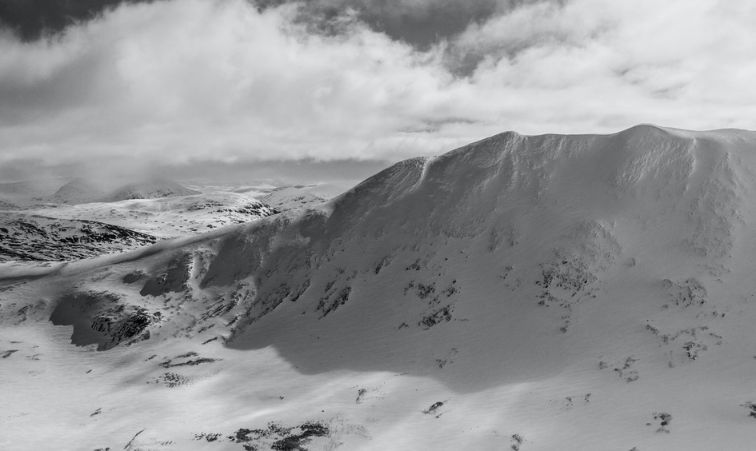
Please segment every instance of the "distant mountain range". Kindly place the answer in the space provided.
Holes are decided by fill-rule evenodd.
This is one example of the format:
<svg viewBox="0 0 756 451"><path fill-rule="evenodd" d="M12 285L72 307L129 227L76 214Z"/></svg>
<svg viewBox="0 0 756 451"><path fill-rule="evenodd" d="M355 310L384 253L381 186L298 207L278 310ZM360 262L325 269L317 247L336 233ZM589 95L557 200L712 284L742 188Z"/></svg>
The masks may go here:
<svg viewBox="0 0 756 451"><path fill-rule="evenodd" d="M109 194L105 196L104 200L108 202L114 202L123 200L140 199L149 199L190 195L197 194L201 192L187 188L176 182L168 180L151 180L142 182L129 184L118 188Z"/></svg>
<svg viewBox="0 0 756 451"><path fill-rule="evenodd" d="M115 189L107 191L93 183L81 178L75 178L62 186L48 199L53 202L60 203L75 204L93 202L113 202L136 199L149 199L199 194L199 191L189 189L174 181L154 179L140 182L126 184Z"/></svg>

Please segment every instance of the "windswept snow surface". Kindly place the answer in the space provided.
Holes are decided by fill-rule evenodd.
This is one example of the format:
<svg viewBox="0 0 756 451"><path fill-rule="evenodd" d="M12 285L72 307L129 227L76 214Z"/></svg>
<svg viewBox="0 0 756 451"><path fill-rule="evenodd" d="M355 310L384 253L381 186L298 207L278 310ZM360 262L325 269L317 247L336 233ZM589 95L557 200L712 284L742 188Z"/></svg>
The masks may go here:
<svg viewBox="0 0 756 451"><path fill-rule="evenodd" d="M0 284L0 403L0 449L26 449L312 449L713 450L751 450L756 442L756 331L756 228L756 133L734 130L695 132L640 126L613 135L533 136L503 133L429 160L413 159L394 165L321 207L272 216L253 223L115 256L29 271L16 267Z"/></svg>
<svg viewBox="0 0 756 451"><path fill-rule="evenodd" d="M97 221L122 227L161 238L173 238L189 236L232 224L248 223L280 212L313 208L326 202L325 194L330 190L316 186L290 186L286 187L258 186L239 188L235 186L209 186L197 185L186 195L175 194L161 197L103 201L101 196L83 194L91 191L81 188L88 184L81 180L74 180L61 187L60 191L47 199L55 202L24 209L24 213L67 219ZM19 209L9 204L6 206L0 201L0 211Z"/></svg>
<svg viewBox="0 0 756 451"><path fill-rule="evenodd" d="M290 209L314 207L326 202L327 198L332 196L327 196L320 191L318 186L288 186L286 187L278 187L261 197L262 201L282 211Z"/></svg>
<svg viewBox="0 0 756 451"><path fill-rule="evenodd" d="M31 210L29 212L70 219L85 218L116 225L163 238L172 238L190 235L231 224L240 224L253 221L277 213L276 209L267 204L247 195L229 192L208 192L208 193L147 199L136 199L107 202L94 202L72 205L64 205Z"/></svg>

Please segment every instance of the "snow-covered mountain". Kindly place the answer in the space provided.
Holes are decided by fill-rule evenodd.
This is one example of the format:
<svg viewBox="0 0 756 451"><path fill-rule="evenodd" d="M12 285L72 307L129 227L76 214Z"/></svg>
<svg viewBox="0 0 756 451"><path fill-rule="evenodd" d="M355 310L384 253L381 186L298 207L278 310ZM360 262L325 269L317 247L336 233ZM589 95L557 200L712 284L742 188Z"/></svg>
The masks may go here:
<svg viewBox="0 0 756 451"><path fill-rule="evenodd" d="M0 378L3 382L3 449L65 448L186 449L412 449L749 450L756 439L756 388L754 381L756 234L756 132L734 130L695 132L640 126L613 135L497 135L435 158L404 160L324 205L119 255L5 275L0 302Z"/></svg>
<svg viewBox="0 0 756 451"><path fill-rule="evenodd" d="M58 178L46 178L42 177L34 180L26 180L10 182L0 182L0 201L8 202L23 207L38 204L47 196L52 192L59 188L62 183L64 183L62 179Z"/></svg>
<svg viewBox="0 0 756 451"><path fill-rule="evenodd" d="M186 187L172 180L158 179L154 179L125 185L116 189L103 200L109 202L115 202L124 200L139 199L149 199L199 194L199 192Z"/></svg>
<svg viewBox="0 0 756 451"><path fill-rule="evenodd" d="M260 199L264 202L282 211L293 209L310 208L326 202L327 196L321 195L318 191L318 186L306 186L299 185L295 186L277 187Z"/></svg>
<svg viewBox="0 0 756 451"><path fill-rule="evenodd" d="M78 204L82 203L93 202L104 197L104 193L99 187L83 178L76 178L67 182L59 188L50 197L50 201L58 203L73 204Z"/></svg>

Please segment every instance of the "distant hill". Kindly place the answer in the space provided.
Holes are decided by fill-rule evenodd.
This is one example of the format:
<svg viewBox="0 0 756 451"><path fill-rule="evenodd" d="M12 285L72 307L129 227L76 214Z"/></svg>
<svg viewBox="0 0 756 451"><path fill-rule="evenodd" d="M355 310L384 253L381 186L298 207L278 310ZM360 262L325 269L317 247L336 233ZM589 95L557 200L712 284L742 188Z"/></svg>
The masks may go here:
<svg viewBox="0 0 756 451"><path fill-rule="evenodd" d="M38 203L59 187L65 181L60 178L40 178L40 179L9 182L0 182L0 198L17 206L23 206Z"/></svg>
<svg viewBox="0 0 756 451"><path fill-rule="evenodd" d="M149 199L193 195L200 194L198 191L187 188L176 182L169 180L149 180L125 185L115 190L103 200L111 202L133 199Z"/></svg>
<svg viewBox="0 0 756 451"><path fill-rule="evenodd" d="M313 187L299 185L297 186L281 187L273 190L265 196L261 198L262 201L281 211L285 211L298 208L311 207L324 203L327 199L316 193L312 192Z"/></svg>
<svg viewBox="0 0 756 451"><path fill-rule="evenodd" d="M14 210L19 208L19 207L12 203L1 200L0 201L0 210Z"/></svg>
<svg viewBox="0 0 756 451"><path fill-rule="evenodd" d="M74 204L92 202L102 198L104 194L102 190L93 184L81 178L77 178L68 182L59 188L51 197L51 201L58 203L65 203Z"/></svg>

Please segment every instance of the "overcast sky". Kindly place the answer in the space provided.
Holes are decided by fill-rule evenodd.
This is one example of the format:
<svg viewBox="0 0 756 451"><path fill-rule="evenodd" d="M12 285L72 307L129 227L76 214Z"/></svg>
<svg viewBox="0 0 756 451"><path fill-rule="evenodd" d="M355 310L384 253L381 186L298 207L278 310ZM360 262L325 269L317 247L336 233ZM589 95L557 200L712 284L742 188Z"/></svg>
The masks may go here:
<svg viewBox="0 0 756 451"><path fill-rule="evenodd" d="M231 167L259 162L365 160L370 172L378 162L439 153L508 129L527 134L613 132L641 122L692 129L756 128L756 1L740 0L313 0L304 3L281 0L170 0L147 2L120 2L116 0L0 0L0 165L10 167L75 167L83 160L90 166L157 168L168 165ZM340 176L363 176L358 168L349 174Z"/></svg>

